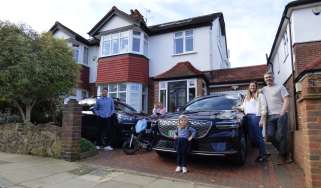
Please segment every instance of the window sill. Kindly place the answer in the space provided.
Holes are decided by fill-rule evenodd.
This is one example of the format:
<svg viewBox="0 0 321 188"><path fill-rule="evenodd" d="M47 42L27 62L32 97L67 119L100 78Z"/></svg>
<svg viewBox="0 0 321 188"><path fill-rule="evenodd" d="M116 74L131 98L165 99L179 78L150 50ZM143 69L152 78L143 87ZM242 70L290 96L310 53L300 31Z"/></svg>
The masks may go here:
<svg viewBox="0 0 321 188"><path fill-rule="evenodd" d="M174 57L177 56L187 55L191 54L195 54L198 52L194 51L189 51L191 52L187 52L176 54L171 55Z"/></svg>

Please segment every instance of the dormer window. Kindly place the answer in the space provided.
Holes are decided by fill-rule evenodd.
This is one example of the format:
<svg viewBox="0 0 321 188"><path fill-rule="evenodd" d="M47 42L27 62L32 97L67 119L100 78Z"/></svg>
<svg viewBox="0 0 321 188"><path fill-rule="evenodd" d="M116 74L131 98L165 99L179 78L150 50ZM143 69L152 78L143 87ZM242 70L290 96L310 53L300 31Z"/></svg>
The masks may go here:
<svg viewBox="0 0 321 188"><path fill-rule="evenodd" d="M188 52L192 52L194 50L193 39L193 30L185 30L187 31L182 31L174 33L174 54L180 54Z"/></svg>

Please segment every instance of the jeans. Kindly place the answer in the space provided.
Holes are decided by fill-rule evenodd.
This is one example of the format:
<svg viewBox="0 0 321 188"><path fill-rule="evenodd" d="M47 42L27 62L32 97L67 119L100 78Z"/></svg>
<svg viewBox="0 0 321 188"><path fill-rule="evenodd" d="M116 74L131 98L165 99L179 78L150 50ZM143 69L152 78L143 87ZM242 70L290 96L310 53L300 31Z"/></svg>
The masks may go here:
<svg viewBox="0 0 321 188"><path fill-rule="evenodd" d="M288 153L288 116L286 112L285 114L281 116L279 115L269 115L268 117L267 132L268 140L272 143L274 147L276 147L280 154L286 156Z"/></svg>
<svg viewBox="0 0 321 188"><path fill-rule="evenodd" d="M259 124L261 117L254 114L247 114L246 117L246 123L248 127L248 131L251 142L257 144L259 148L259 156L261 156L263 157L266 152L265 142L264 141L262 132L263 128L258 126L260 125Z"/></svg>
<svg viewBox="0 0 321 188"><path fill-rule="evenodd" d="M107 118L104 118L98 117L98 128L96 138L96 145L99 146L109 146L112 144L113 138L113 128L112 121L111 117ZM106 139L104 138L107 137Z"/></svg>
<svg viewBox="0 0 321 188"><path fill-rule="evenodd" d="M187 138L182 138L178 137L180 138L176 138L175 142L176 146L177 156L177 166L184 167L186 167L187 163L186 159L189 151L189 148L190 144Z"/></svg>

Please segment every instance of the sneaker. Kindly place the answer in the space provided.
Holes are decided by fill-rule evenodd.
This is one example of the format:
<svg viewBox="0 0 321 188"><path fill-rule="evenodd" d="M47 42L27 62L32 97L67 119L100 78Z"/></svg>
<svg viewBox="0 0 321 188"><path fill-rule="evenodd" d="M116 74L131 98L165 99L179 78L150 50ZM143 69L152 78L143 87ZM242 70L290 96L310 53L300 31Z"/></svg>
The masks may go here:
<svg viewBox="0 0 321 188"><path fill-rule="evenodd" d="M261 156L258 156L255 161L256 162L257 162L261 163L266 161L266 158Z"/></svg>
<svg viewBox="0 0 321 188"><path fill-rule="evenodd" d="M96 146L96 149L99 150L102 148L100 146Z"/></svg>
<svg viewBox="0 0 321 188"><path fill-rule="evenodd" d="M188 171L186 167L182 167L182 171L183 173L187 173Z"/></svg>
<svg viewBox="0 0 321 188"><path fill-rule="evenodd" d="M180 166L177 166L175 170L175 172L180 172L182 170Z"/></svg>
<svg viewBox="0 0 321 188"><path fill-rule="evenodd" d="M104 146L104 150L112 151L114 149L110 146L106 146L105 148Z"/></svg>

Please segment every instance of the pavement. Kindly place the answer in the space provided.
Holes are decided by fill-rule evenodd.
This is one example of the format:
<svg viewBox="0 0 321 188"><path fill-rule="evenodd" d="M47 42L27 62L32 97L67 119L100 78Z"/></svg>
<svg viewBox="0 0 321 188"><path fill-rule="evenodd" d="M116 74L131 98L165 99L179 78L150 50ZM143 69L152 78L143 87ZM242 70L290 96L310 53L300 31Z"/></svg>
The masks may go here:
<svg viewBox="0 0 321 188"><path fill-rule="evenodd" d="M181 188L223 188L228 186L226 186L202 183L193 181L155 175L140 172L132 170L122 170L105 166L92 164L85 162L70 162L49 158L39 157L27 155L10 154L0 152L0 188L83 188L98 188L102 187L107 188L166 188L170 187Z"/></svg>

